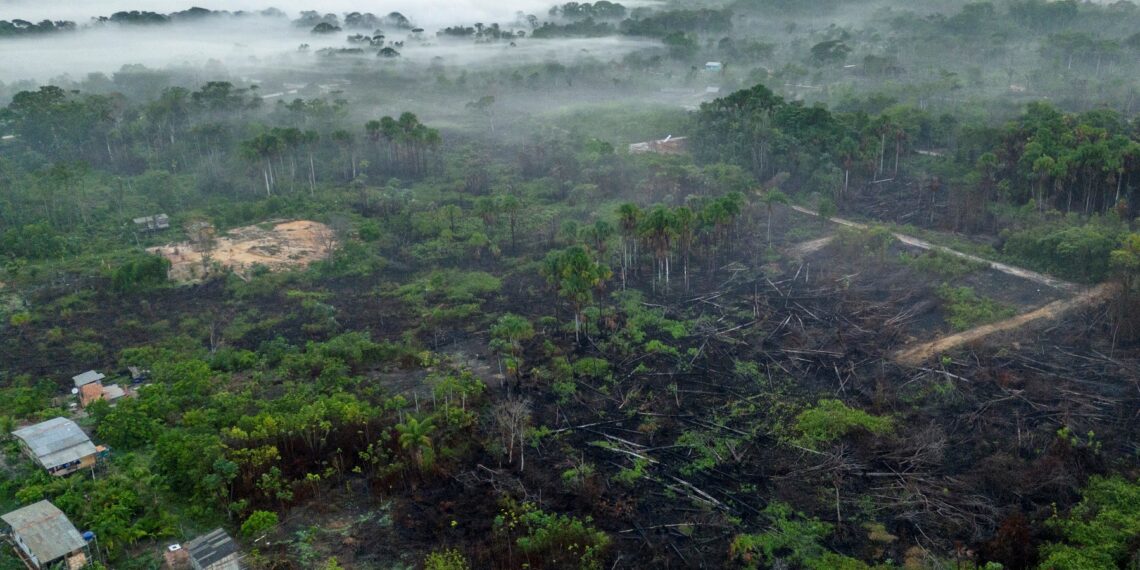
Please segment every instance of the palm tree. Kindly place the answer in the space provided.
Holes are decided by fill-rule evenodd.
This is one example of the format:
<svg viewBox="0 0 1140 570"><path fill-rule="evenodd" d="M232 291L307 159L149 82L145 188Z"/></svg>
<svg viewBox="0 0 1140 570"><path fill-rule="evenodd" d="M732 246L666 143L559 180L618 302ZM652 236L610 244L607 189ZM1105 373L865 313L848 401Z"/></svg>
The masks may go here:
<svg viewBox="0 0 1140 570"><path fill-rule="evenodd" d="M272 158L280 151L281 141L272 133L263 133L251 139L243 141L240 146L240 153L246 159L252 162L263 161L262 168L267 196L271 196L276 183L276 176L273 169Z"/></svg>
<svg viewBox="0 0 1140 570"><path fill-rule="evenodd" d="M658 205L645 218L639 228L639 232L654 251L658 278L664 273L665 285L668 289L669 279L669 255L672 239L676 232L675 228L676 224L673 212L665 206Z"/></svg>
<svg viewBox="0 0 1140 570"><path fill-rule="evenodd" d="M354 148L354 139L351 133L345 130L338 130L331 133L331 138L340 148L345 159L346 170L343 177L348 180L353 180L357 178L356 165L356 160ZM351 166L351 170L347 169Z"/></svg>
<svg viewBox="0 0 1140 570"><path fill-rule="evenodd" d="M776 189L771 189L763 195L762 200L765 204L767 209L767 242L770 249L772 245L772 238L771 231L773 210L775 204L787 205L789 201L788 196Z"/></svg>
<svg viewBox="0 0 1140 570"><path fill-rule="evenodd" d="M421 421L409 415L403 423L397 424L396 428L399 433L399 443L401 447L409 452L417 466L421 469L430 465L434 458L433 444L430 435L436 429L430 418Z"/></svg>
<svg viewBox="0 0 1140 570"><path fill-rule="evenodd" d="M603 261L607 248L607 241L614 235L615 231L612 225L608 222L604 220L598 220L591 226L587 226L581 229L581 237L588 241L594 250L599 261Z"/></svg>
<svg viewBox="0 0 1140 570"><path fill-rule="evenodd" d="M512 252L517 251L516 232L517 224L520 215L523 210L523 204L519 199L511 195L502 195L498 202L500 211L507 215Z"/></svg>
<svg viewBox="0 0 1140 570"><path fill-rule="evenodd" d="M842 193L840 197L841 200L845 199L848 193L849 185L849 176L851 168L859 153L858 145L854 140L849 137L845 137L839 145L839 153L842 160L844 171L844 184Z"/></svg>
<svg viewBox="0 0 1140 570"><path fill-rule="evenodd" d="M492 348L498 351L506 351L509 355L508 368L513 370L517 381L521 383L522 356L523 348L522 343L534 337L535 333L533 325L524 317L508 313L500 317L491 328Z"/></svg>
<svg viewBox="0 0 1140 570"><path fill-rule="evenodd" d="M302 136L302 142L305 147L309 163L309 174L310 196L315 195L315 186L316 182L315 165L313 151L317 146L320 141L320 136L318 132L314 130L305 130Z"/></svg>
<svg viewBox="0 0 1140 570"><path fill-rule="evenodd" d="M643 212L634 203L624 203L618 207L617 212L619 219L619 228L622 240L622 286L625 290L627 268L637 259L636 244L636 232ZM632 246L633 252L629 251Z"/></svg>
<svg viewBox="0 0 1140 570"><path fill-rule="evenodd" d="M683 262L683 272L686 291L689 291L689 261L691 249L697 224L697 217L693 210L687 206L677 207L673 214L676 235Z"/></svg>

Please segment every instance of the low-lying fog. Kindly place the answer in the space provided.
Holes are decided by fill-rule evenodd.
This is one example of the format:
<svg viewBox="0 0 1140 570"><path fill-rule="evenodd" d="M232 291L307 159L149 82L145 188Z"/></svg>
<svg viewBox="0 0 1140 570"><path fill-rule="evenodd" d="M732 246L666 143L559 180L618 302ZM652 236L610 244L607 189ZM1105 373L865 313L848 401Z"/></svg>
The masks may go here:
<svg viewBox="0 0 1140 570"><path fill-rule="evenodd" d="M406 42L398 51L403 55L395 61L377 57L378 48L349 44L345 38L356 30L320 35L294 26L284 18L249 17L245 18L219 18L200 22L147 26L105 25L77 31L1 40L0 80L7 83L28 79L41 82L65 75L77 81L90 73L113 73L126 64L141 64L151 68L174 66L199 66L215 60L234 73L255 74L258 69L308 67L327 64L330 57L338 61L358 61L368 65L410 65L425 66L435 62L446 66L509 62L513 65L557 60L564 63L585 56L607 61L653 43L623 38L556 40L520 39L512 46L506 40L487 44L476 44L470 39L455 40L435 37L430 27L421 41L412 39L407 30L387 30L387 40ZM361 55L322 55L317 52L323 48L356 48L364 49ZM309 44L309 49L304 53L297 51L300 44Z"/></svg>
<svg viewBox="0 0 1140 570"><path fill-rule="evenodd" d="M255 76L259 68L295 69L327 64L327 58L316 52L324 48L362 48L363 55L337 54L335 59L368 65L426 65L434 63L450 66L508 62L513 65L549 61L569 62L585 56L607 61L650 44L641 40L610 38L571 40L518 40L513 47L506 41L475 45L471 39L453 40L434 36L436 31L448 26L499 23L507 30L517 24L519 12L545 17L553 0L400 0L378 4L341 0L306 4L296 0L285 2L188 2L184 0L160 0L134 4L96 0L50 3L28 0L0 0L0 19L39 21L45 18L73 20L81 27L76 31L0 40L0 83L28 80L42 83L65 76L79 81L91 73L111 74L128 64L141 64L150 68L197 67L218 61L231 72ZM294 26L290 20L307 8L340 15L353 11L369 11L381 17L396 10L425 30L420 39L413 39L409 30L386 29L387 40L405 42L397 48L402 56L394 61L376 57L377 47L348 44L345 37L357 33L369 34L372 30L349 30L328 34L313 34L310 29ZM105 24L90 26L92 16L107 16L119 10L142 9L168 14L193 6L222 10L260 10L276 6L290 17L223 17L153 26ZM303 43L310 47L303 54L298 48Z"/></svg>
<svg viewBox="0 0 1140 570"><path fill-rule="evenodd" d="M429 29L462 23L510 21L518 11L544 15L553 3L549 0L389 0L381 2L363 2L359 0L89 0L0 0L0 19L9 20L16 18L32 21L45 19L73 21L80 25L97 16L108 16L117 11L143 10L165 14L185 10L195 6L212 10L241 11L258 11L272 7L283 11L293 19L302 11L311 10L325 13L370 12L380 17L394 11L402 13L416 24Z"/></svg>

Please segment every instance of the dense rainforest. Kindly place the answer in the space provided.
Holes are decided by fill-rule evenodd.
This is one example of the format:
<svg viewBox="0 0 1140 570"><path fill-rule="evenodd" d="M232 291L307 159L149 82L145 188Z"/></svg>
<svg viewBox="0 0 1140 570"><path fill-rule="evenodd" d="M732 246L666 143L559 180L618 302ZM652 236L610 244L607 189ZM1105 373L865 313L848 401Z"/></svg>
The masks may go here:
<svg viewBox="0 0 1140 570"><path fill-rule="evenodd" d="M497 568L1116 569L1140 565L1140 123L1136 108L1140 10L1133 2L788 0L601 2L457 6L447 15L401 11L224 10L37 12L30 3L0 7L0 53L14 55L0 82L0 512L49 499L82 531L92 530L94 568L161 568L165 548L221 527L236 539L248 568ZM91 470L51 476L25 455L12 430L55 417L69 417L108 451ZM114 401L73 394L73 375L99 370L128 392ZM5 544L0 569L25 567Z"/></svg>

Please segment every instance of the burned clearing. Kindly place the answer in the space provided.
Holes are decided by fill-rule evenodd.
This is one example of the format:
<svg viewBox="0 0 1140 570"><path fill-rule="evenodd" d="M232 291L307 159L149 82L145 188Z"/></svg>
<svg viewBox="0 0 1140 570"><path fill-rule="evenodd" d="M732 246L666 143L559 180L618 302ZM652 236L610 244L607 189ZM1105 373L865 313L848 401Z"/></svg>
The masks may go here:
<svg viewBox="0 0 1140 570"><path fill-rule="evenodd" d="M108 335L109 353L144 342L154 325L130 324L115 314L161 317L165 327L201 335L218 367L240 366L237 355L279 343L299 344L339 336L338 330L362 331L378 343L349 358L349 372L373 392L403 398L409 416L428 406L454 410L489 399L494 410L441 426L434 439L442 452L430 467L407 473L367 461L381 426L332 430L320 444L290 437L295 459L280 466L283 477L301 477L311 461L331 461L347 484L328 489L316 479L291 487L292 507L282 525L292 537L263 549L282 568L298 568L327 555L356 565L401 560L418 545L441 540L460 546L477 567L509 568L520 562L505 556L496 517L529 501L552 511L587 514L627 564L693 566L704 560L748 556L739 543L772 523L799 525L827 522L835 532L815 539L838 553L871 561L936 559L961 540L1016 563L1008 533L1048 537L1028 522L1049 516L1054 501L1076 499L1081 481L1105 470L1104 453L1134 454L1140 363L1134 348L1112 348L1105 307L1084 301L1049 318L922 353L923 357L896 364L897 354L953 338L945 287L965 287L1021 316L1044 304L1072 302L1071 295L973 263L911 247L874 228L838 230L777 207L770 250L764 223L737 225L734 250L711 258L694 254L688 276L666 285L647 262L628 266L624 292L616 275L597 310L583 313L577 342L570 307L555 302L554 319L541 320L555 295L533 272L505 270L496 294L471 280L503 269L493 261L471 258L441 277L400 272L398 255L385 275L347 276L317 283L310 272L265 273L180 287L118 308L113 298L64 301L43 293L32 301L69 307L60 321ZM542 323L544 342L522 342L515 353L496 347L494 329L446 312L469 303L493 311L512 311ZM261 387L239 372L230 381L273 400L298 389L291 379ZM325 385L328 372L297 363L275 374ZM447 383L465 374L486 386L461 404ZM405 352L395 343L412 329L431 352ZM235 243L262 244L269 230L253 227L236 232ZM489 432L487 443L474 445L460 435L473 420ZM27 341L50 344L50 331L33 322L24 331ZM503 424L497 407L510 404L523 412L521 425ZM252 482L236 484L235 491L273 504ZM64 363L82 363L62 345L50 350ZM821 430L812 423L816 415L838 423ZM506 451L524 429L529 441ZM16 369L35 362L12 357Z"/></svg>

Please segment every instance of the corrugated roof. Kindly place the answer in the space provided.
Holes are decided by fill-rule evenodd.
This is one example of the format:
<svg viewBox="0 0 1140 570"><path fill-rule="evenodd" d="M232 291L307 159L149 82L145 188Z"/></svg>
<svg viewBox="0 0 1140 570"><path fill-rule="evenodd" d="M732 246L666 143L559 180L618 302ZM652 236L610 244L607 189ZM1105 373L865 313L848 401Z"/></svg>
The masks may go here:
<svg viewBox="0 0 1140 570"><path fill-rule="evenodd" d="M124 389L116 384L112 384L104 387L102 391L102 395L105 400L112 401L124 397L125 393Z"/></svg>
<svg viewBox="0 0 1140 570"><path fill-rule="evenodd" d="M106 376L93 370L90 370L79 375L73 376L74 383L77 388L93 382L99 381L105 378Z"/></svg>
<svg viewBox="0 0 1140 570"><path fill-rule="evenodd" d="M207 534L194 539L187 543L186 547L193 561L204 568L221 560L238 551L236 543L223 529L219 528ZM235 562L233 568L241 567Z"/></svg>
<svg viewBox="0 0 1140 570"><path fill-rule="evenodd" d="M3 515L0 518L11 527L42 565L75 551L83 548L86 544L79 532L63 513L49 501L44 500Z"/></svg>
<svg viewBox="0 0 1140 570"><path fill-rule="evenodd" d="M42 466L48 469L73 462L97 452L95 447L87 435L71 420L64 418L56 418L14 431L12 435L22 440L35 456Z"/></svg>

